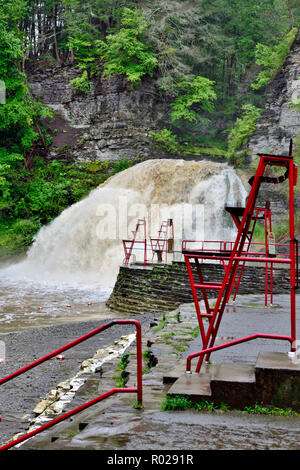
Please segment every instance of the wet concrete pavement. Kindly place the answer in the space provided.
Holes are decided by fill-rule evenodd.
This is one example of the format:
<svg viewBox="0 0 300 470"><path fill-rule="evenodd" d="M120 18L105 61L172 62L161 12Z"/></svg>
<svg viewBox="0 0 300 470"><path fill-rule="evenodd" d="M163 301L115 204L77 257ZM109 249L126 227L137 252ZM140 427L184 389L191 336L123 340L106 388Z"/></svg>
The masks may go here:
<svg viewBox="0 0 300 470"><path fill-rule="evenodd" d="M300 417L294 416L253 415L240 410L204 412L186 411L161 411L161 406L170 385L165 385L163 378L174 366L185 368L185 357L199 348L200 340L194 336L197 323L193 305L185 304L175 311L164 314L140 316L143 322L143 350L150 350L153 358L151 365L144 357L144 409L136 409L133 405L136 395L126 394L118 395L105 400L22 444L18 449L69 450L137 450L141 449L174 450L234 450L274 449L299 450ZM264 308L264 296L240 296L235 306L229 306L224 316L217 341L219 343L257 332L286 334L290 334L289 315L289 296L275 296L275 307ZM258 339L254 341L216 352L210 357L213 363L228 363L255 364L259 352L270 351L289 352L288 342ZM86 374L86 379L64 411L67 411L114 387L116 382L115 376L120 358L102 365L101 371ZM61 380L53 370L50 375L52 380L51 386L45 384L35 395L25 384L18 390L25 395L26 391L32 395L28 404L30 414L40 398ZM130 356L126 370L129 375L127 386L134 386L136 380L134 356ZM73 366L65 371L65 377L75 372L83 358L97 346L94 344L77 357L77 364L73 356ZM53 344L55 331L50 328L47 333L48 344ZM23 425L18 426L15 432L24 431L26 420L22 409ZM5 425L7 410L1 409L4 418L1 423L0 430ZM101 344L108 343L114 338L106 337ZM71 334L73 326L63 326ZM16 411L16 407L11 405L10 411L13 415ZM297 319L299 324L300 311L298 306ZM59 363L67 368L68 361ZM90 327L90 323L84 323L86 329ZM2 437L8 439L7 431ZM5 431L12 430L9 426Z"/></svg>

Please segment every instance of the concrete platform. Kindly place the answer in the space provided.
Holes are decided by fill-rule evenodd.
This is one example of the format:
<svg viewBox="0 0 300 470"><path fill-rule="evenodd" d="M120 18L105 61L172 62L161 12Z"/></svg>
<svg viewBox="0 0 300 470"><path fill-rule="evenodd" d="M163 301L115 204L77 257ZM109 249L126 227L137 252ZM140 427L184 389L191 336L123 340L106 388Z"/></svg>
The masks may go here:
<svg viewBox="0 0 300 470"><path fill-rule="evenodd" d="M294 356L290 356L289 354L285 354L278 352L263 352L258 355L258 358L255 366L256 370L259 369L267 369L283 371L296 371L300 372L300 357Z"/></svg>

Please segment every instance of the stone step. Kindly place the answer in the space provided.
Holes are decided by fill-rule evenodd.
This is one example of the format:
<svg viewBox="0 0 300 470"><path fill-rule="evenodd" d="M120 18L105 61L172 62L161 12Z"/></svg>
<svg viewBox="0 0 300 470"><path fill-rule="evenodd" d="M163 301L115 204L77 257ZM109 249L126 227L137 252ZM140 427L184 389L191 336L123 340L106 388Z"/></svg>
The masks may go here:
<svg viewBox="0 0 300 470"><path fill-rule="evenodd" d="M223 402L232 407L236 407L240 408L255 402L255 367L250 365L230 364L206 364L202 366L200 373L182 374L177 380L175 379L176 373L182 372L182 365L179 365L168 374L164 376L164 383L171 383L176 380L170 388L167 394L173 396L178 394L188 396L194 400L199 401L209 399L217 404L219 404Z"/></svg>
<svg viewBox="0 0 300 470"><path fill-rule="evenodd" d="M166 384L171 384L175 382L179 379L179 377L183 375L183 372L186 368L186 363L185 359L180 361L179 360L175 367L164 373L163 379L163 383Z"/></svg>
<svg viewBox="0 0 300 470"><path fill-rule="evenodd" d="M212 393L210 383L212 378L207 374L198 373L200 374L185 374L179 377L176 381L170 388L167 394L168 396L181 395L189 396L196 401L211 397Z"/></svg>
<svg viewBox="0 0 300 470"><path fill-rule="evenodd" d="M300 356L279 352L261 352L255 365L239 364L203 364L199 373L185 374L185 362L179 363L171 370L164 374L163 380L165 384L172 384L168 392L169 396L180 395L187 396L198 402L207 399L217 404L225 403L232 408L242 409L246 406L253 405L258 402L268 406L276 406L282 408L290 407L299 412L300 408Z"/></svg>
<svg viewBox="0 0 300 470"><path fill-rule="evenodd" d="M258 356L255 368L257 395L257 400L267 405L273 404L281 408L291 407L300 413L300 357L295 355L294 356L286 353L276 352L261 352Z"/></svg>

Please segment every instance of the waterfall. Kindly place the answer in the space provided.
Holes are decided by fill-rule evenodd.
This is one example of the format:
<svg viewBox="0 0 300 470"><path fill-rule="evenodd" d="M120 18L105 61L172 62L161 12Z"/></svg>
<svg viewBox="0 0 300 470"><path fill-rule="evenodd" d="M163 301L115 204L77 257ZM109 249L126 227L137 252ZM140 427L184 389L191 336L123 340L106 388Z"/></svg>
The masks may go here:
<svg viewBox="0 0 300 470"><path fill-rule="evenodd" d="M224 164L208 162L189 162L181 160L146 160L145 161L111 177L103 184L94 190L84 199L65 210L53 221L39 231L24 261L5 269L10 276L67 283L92 284L111 288L124 258L122 239L131 238L137 219L146 217L148 234L156 237L161 221L173 217L177 246L180 250L181 238L214 240L219 239L233 240L235 231L233 225L224 210L224 205L241 205L245 204L246 192L242 183L233 169Z"/></svg>

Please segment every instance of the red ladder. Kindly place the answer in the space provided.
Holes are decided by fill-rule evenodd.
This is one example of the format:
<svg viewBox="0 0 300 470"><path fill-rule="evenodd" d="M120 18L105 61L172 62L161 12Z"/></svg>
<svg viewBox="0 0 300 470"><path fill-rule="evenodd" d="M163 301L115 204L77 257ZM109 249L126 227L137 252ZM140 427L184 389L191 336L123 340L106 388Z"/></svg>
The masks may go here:
<svg viewBox="0 0 300 470"><path fill-rule="evenodd" d="M265 242L265 254L267 257L268 251L268 233L272 231L271 213L270 206L270 202L267 200L265 208L256 207L254 211L254 215L252 217L252 226L249 230L247 237L247 248L245 253L250 254L250 249L254 232L256 226L257 220L264 220ZM230 213L237 228L238 228L240 223L239 216L243 215L244 208L236 207L225 207L225 210ZM232 301L235 302L244 269L246 262L242 262L240 268L240 272L236 276L233 281L232 290L234 289L234 293ZM268 298L268 263L266 263L265 288L265 306L267 306ZM273 303L273 263L271 263L270 268L271 281L270 292L270 300L271 306ZM226 272L227 263L222 259L222 263L225 271ZM224 242L224 246L226 247L226 242ZM262 215L258 215L262 212ZM229 295L233 292L231 291Z"/></svg>
<svg viewBox="0 0 300 470"><path fill-rule="evenodd" d="M174 238L174 230L173 219L169 219L162 222L156 238L150 237L151 248L152 252L152 262L154 259L156 253L159 261L162 261L162 256L165 252L165 262L167 262L167 258L168 252L173 252Z"/></svg>
<svg viewBox="0 0 300 470"><path fill-rule="evenodd" d="M126 266L128 266L132 253L135 244L143 244L144 246L144 266L146 266L147 262L147 238L146 225L146 221L145 217L142 219L138 219L135 230L133 231L132 232L133 236L131 240L123 240L123 245L125 256L123 263ZM137 240L136 238L139 231L142 226L144 228L143 239L141 240Z"/></svg>
<svg viewBox="0 0 300 470"><path fill-rule="evenodd" d="M242 217L237 223L238 232L232 250L225 250L206 252L182 250L184 256L189 278L197 315L202 341L202 350L189 356L187 360L187 372L190 372L191 360L195 357L199 357L196 372L200 371L204 356L209 360L210 354L214 351L260 337L286 340L291 343L291 351L295 351L296 329L295 306L295 290L298 286L298 267L295 262L298 257L296 256L297 244L294 231L294 187L297 181L297 166L293 162L291 141L289 156L283 156L263 154L259 154L260 159L256 173L249 181L251 188L245 209L242 212ZM228 301L240 263L247 262L284 263L290 265L290 294L291 316L291 336L280 335L260 334L252 335L214 347L215 341L226 305ZM264 253L250 254L244 251L245 242L250 231L250 226L255 210L255 204L261 183L280 183L289 178L289 233L290 237L289 248L289 256L285 258L272 258ZM200 259L223 260L227 262L223 282L208 282L204 280L201 269ZM281 167L286 168L285 174L279 177L268 177L263 175L267 166ZM214 307L210 307L208 297L208 290L218 290L218 296ZM197 290L201 291L206 311L201 313ZM197 277L195 282L191 264L192 259L194 261ZM206 332L204 327L203 316L210 320ZM296 282L296 272L297 274L297 285Z"/></svg>

